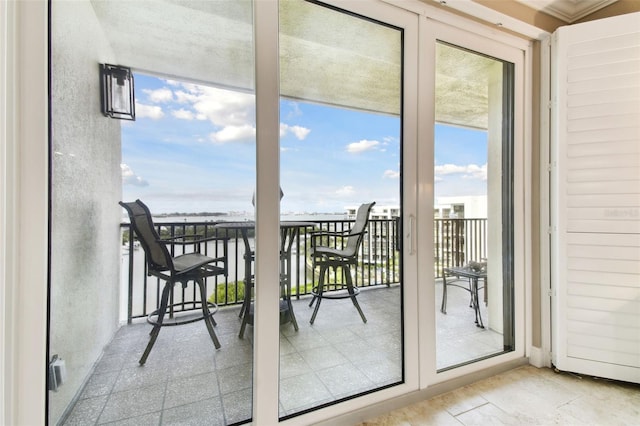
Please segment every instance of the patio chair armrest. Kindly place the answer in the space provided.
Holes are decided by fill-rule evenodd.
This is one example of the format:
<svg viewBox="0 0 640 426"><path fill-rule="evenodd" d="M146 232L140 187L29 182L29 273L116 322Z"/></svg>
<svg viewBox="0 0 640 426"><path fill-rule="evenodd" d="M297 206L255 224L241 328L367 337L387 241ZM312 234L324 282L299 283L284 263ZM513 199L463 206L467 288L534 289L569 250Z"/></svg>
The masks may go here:
<svg viewBox="0 0 640 426"><path fill-rule="evenodd" d="M185 246L190 246L192 245L195 252L200 253L201 251L201 244L204 243L206 244L211 241L223 241L223 247L224 257L226 258L228 250L228 243L229 237L223 237L213 236L204 238L199 235L185 235L164 239L158 239L157 241L161 243L176 246L174 245Z"/></svg>
<svg viewBox="0 0 640 426"><path fill-rule="evenodd" d="M318 231L312 231L309 233L312 240L319 238L326 237L336 237L343 238L348 236L349 234L349 230L343 231L332 231L320 230Z"/></svg>
<svg viewBox="0 0 640 426"><path fill-rule="evenodd" d="M320 230L314 231L316 230L313 230L308 233L310 233L312 237L321 236L343 236L348 235L349 231L350 230L342 231L334 231Z"/></svg>
<svg viewBox="0 0 640 426"><path fill-rule="evenodd" d="M156 241L164 244L179 245L194 244L195 240L196 235L177 235L179 236L160 238ZM185 241L189 238L193 238L194 240L190 241Z"/></svg>
<svg viewBox="0 0 640 426"><path fill-rule="evenodd" d="M343 238L347 237L349 231L335 231L320 230L316 231L311 231L310 234L311 246L314 247L316 246L316 240L320 240L324 237L328 237Z"/></svg>
<svg viewBox="0 0 640 426"><path fill-rule="evenodd" d="M158 239L157 241L165 244L182 245L190 245L195 243L199 243L213 241L227 241L231 238L227 237L222 237L214 236L205 238L198 234L193 235L182 235L174 237ZM191 240L186 241L190 238Z"/></svg>
<svg viewBox="0 0 640 426"><path fill-rule="evenodd" d="M366 229L359 232L353 232L350 230L346 230L341 232L325 231L311 231L311 238L319 238L325 236L329 236L345 238L348 237L367 233Z"/></svg>

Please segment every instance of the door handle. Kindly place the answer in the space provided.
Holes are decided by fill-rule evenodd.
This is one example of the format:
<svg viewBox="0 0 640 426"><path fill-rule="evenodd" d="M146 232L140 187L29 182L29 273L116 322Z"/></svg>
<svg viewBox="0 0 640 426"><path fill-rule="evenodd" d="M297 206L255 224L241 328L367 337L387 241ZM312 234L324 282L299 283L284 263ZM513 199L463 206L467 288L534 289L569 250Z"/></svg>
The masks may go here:
<svg viewBox="0 0 640 426"><path fill-rule="evenodd" d="M414 236L415 234L414 230L415 224L415 216L413 215L409 215L409 220L407 238L409 238L409 255L411 255L415 254Z"/></svg>

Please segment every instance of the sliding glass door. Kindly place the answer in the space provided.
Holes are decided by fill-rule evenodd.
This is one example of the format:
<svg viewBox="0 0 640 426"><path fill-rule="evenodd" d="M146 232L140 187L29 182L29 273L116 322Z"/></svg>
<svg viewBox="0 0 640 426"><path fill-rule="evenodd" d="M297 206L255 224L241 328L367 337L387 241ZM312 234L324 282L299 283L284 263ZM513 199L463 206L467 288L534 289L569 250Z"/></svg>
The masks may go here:
<svg viewBox="0 0 640 426"><path fill-rule="evenodd" d="M253 2L127 1L115 2L51 1L51 175L49 321L49 360L66 366L66 375L53 380L50 375L49 423L87 424L109 422L156 423L227 424L250 421L252 414L253 345L250 338L239 338L239 314L246 288L245 263L247 253L240 231L217 228L221 222L253 221L252 196L255 190L256 172L253 13ZM117 202L132 202L139 199L149 207L158 237L165 242L172 257L197 251L196 256L226 257L227 273L205 278L205 300L217 306L215 334L221 346L217 349L203 321L162 328L147 358L140 358L150 339L148 319L154 321L167 280L151 275L150 255L131 226L127 215ZM131 67L135 121L119 120L101 114L99 62ZM170 308L164 321L168 326L203 314L195 302L202 300L192 276L171 286ZM193 244L217 236L229 239L224 241Z"/></svg>
<svg viewBox="0 0 640 426"><path fill-rule="evenodd" d="M280 1L280 179L283 196L280 206L281 221L310 221L294 247L299 260L283 274L289 277L298 327L280 327L280 417L288 417L403 382L402 314L403 280L403 256L398 243L402 203L401 178L402 172L403 30L323 4L294 0Z"/></svg>
<svg viewBox="0 0 640 426"><path fill-rule="evenodd" d="M429 88L425 93L434 100L428 127L425 122L421 127L426 140L432 140L432 145L421 146L420 164L433 168L430 173L424 172L419 180L433 189L425 192L420 204L431 207L431 211L423 211L419 220L429 223L429 231L424 231L426 248L434 250L428 254L419 254L424 261L433 259L433 269L421 267L425 275L432 271L430 295L434 316L425 316L424 321L433 322L435 351L433 364L440 380L456 376L459 368L466 372L522 355L524 348L523 310L522 305L525 281L523 252L526 193L522 191L526 177L526 169L515 165L522 164L525 145L522 107L524 68L522 51L487 38L465 36L465 32L435 22L428 24L425 40L427 55L433 59L425 69L425 79Z"/></svg>
<svg viewBox="0 0 640 426"><path fill-rule="evenodd" d="M48 393L49 422L190 422L194 424L313 423L421 389L485 365L499 356L522 355L523 231L524 185L522 134L522 51L477 37L384 1L177 1L51 2L51 136L49 361L66 362L65 383ZM150 336L146 317L157 308L164 281L150 276L147 258L118 202L139 199L150 207L160 239L193 238L185 249L227 258L227 275L207 278L205 297L219 308L214 316L220 347L216 348L203 322L163 328L144 366L138 363ZM136 121L118 121L100 113L99 62L131 66L135 80ZM194 314L195 285L179 282L170 294L171 317ZM223 237L226 245L193 243L207 237ZM171 247L171 256L184 254L183 248Z"/></svg>
<svg viewBox="0 0 640 426"><path fill-rule="evenodd" d="M509 261L513 256L513 204L512 200L513 166L513 134L511 121L513 116L513 64L440 42L436 45L436 93L435 155L434 228L436 292L440 307L436 312L437 366L439 370L470 362L513 349L513 267Z"/></svg>

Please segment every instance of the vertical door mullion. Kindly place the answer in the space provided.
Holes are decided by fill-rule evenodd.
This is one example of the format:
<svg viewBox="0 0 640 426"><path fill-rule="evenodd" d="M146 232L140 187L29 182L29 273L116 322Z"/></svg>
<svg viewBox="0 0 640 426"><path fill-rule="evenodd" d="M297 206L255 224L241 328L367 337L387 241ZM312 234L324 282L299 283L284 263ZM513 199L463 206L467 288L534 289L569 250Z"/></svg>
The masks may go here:
<svg viewBox="0 0 640 426"><path fill-rule="evenodd" d="M418 144L415 165L417 169L416 178L418 204L417 217L418 226L417 247L417 256L424 259L433 258L427 254L434 253L434 230L433 221L434 199L433 193L434 171L434 146L435 106L435 42L436 38L432 22L422 15L419 22L419 42L418 85L419 89L418 104ZM419 333L420 347L433 349L420 352L419 369L420 388L425 388L435 381L436 359L435 298L435 272L433 262L417 262L417 273L420 284L419 289Z"/></svg>
<svg viewBox="0 0 640 426"><path fill-rule="evenodd" d="M256 189L255 280L261 284L255 286L254 334L253 424L278 424L279 342L278 316L279 284L279 77L278 54L278 1L254 1L254 24L256 100Z"/></svg>

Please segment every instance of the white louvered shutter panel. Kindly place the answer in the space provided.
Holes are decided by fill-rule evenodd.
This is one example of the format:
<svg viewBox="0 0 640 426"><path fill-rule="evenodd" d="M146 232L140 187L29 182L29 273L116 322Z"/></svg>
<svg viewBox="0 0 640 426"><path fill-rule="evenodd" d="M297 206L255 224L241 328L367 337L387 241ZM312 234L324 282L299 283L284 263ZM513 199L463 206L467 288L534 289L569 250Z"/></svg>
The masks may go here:
<svg viewBox="0 0 640 426"><path fill-rule="evenodd" d="M552 286L553 290L552 347L553 361L558 369L640 383L640 12L561 28L554 34L552 53L552 120L551 150L552 164L551 191L552 209Z"/></svg>

